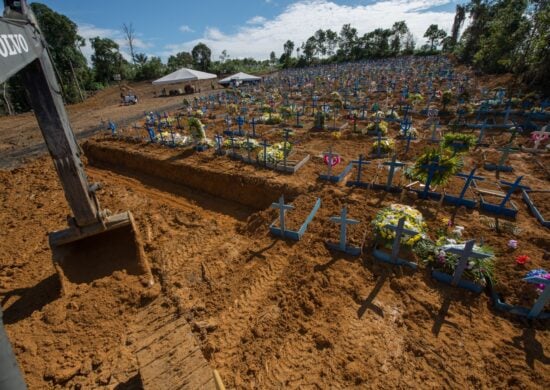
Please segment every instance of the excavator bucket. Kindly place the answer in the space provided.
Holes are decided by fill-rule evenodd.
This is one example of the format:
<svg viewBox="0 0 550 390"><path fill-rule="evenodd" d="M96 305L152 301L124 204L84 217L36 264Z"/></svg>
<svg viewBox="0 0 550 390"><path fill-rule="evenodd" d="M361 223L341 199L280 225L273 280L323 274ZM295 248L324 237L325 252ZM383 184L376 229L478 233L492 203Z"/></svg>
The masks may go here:
<svg viewBox="0 0 550 390"><path fill-rule="evenodd" d="M100 223L83 228L73 227L50 234L49 240L53 255L54 265L60 277L63 293L66 294L73 290L75 284L90 283L95 280L111 275L115 271L122 270L131 275L143 275L145 283L152 284L152 275L143 248L139 232L135 225L133 217L129 211L112 216L107 217L103 224Z"/></svg>

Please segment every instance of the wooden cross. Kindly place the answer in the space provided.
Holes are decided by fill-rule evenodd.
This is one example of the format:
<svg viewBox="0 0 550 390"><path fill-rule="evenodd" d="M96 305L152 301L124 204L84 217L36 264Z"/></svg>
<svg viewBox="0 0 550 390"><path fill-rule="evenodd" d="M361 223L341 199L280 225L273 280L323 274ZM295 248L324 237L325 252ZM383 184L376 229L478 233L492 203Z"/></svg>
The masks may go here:
<svg viewBox="0 0 550 390"><path fill-rule="evenodd" d="M425 187L423 191L422 196L424 199L427 195L434 175L438 172L447 170L447 168L439 164L439 158L434 159L431 163L427 165L423 165L422 168L427 169L428 169L428 173L427 178L425 185Z"/></svg>
<svg viewBox="0 0 550 390"><path fill-rule="evenodd" d="M271 207L279 210L279 221L280 229L284 236L285 228L285 216L286 210L289 210L295 208L291 205L285 205L284 200L284 195L281 195L281 196L278 203L272 203Z"/></svg>
<svg viewBox="0 0 550 390"><path fill-rule="evenodd" d="M501 183L510 186L508 191L501 202L499 206L499 207L504 208L506 204L509 200L511 196L518 188L523 189L531 189L527 186L520 185L520 183L523 178L523 176L519 176L513 183L509 183L501 180Z"/></svg>
<svg viewBox="0 0 550 390"><path fill-rule="evenodd" d="M457 286L460 281L463 274L470 258L476 258L481 259L490 257L491 255L484 253L474 251L475 240L471 240L466 242L463 249L455 248L451 248L444 250L450 253L459 255L460 257L457 264L452 276L451 283L452 286Z"/></svg>
<svg viewBox="0 0 550 390"><path fill-rule="evenodd" d="M395 171L396 168L400 168L405 166L406 164L402 162L397 161L397 156L394 154L392 158L391 162L384 162L383 165L388 166L390 167L388 175L388 177L386 185L386 191L388 191L391 189L394 175Z"/></svg>
<svg viewBox="0 0 550 390"><path fill-rule="evenodd" d="M505 167L505 163L508 158L509 155L513 153L519 152L518 148L511 147L509 144L504 147L498 150L502 152L502 154L497 165L497 168L500 168Z"/></svg>
<svg viewBox="0 0 550 390"><path fill-rule="evenodd" d="M527 315L528 318L537 318L544 308L547 302L550 301L550 279L543 278L540 276L532 276L524 278L524 281L527 281L529 283L540 284L544 285L544 289Z"/></svg>
<svg viewBox="0 0 550 390"><path fill-rule="evenodd" d="M267 147L269 147L270 146L267 141L268 140L264 139L261 144L263 147L263 151L264 151L263 155L264 159L264 166L267 166Z"/></svg>
<svg viewBox="0 0 550 390"><path fill-rule="evenodd" d="M401 238L403 235L414 236L418 234L418 232L404 228L405 220L405 216L399 219L397 226L388 224L389 225L385 225L385 228L395 231L396 234L393 242L392 247L391 259L394 263L398 258L400 246Z"/></svg>
<svg viewBox="0 0 550 390"><path fill-rule="evenodd" d="M250 123L251 123L252 129L252 137L255 138L256 138L255 128L256 126L256 122L254 117L253 117Z"/></svg>
<svg viewBox="0 0 550 390"><path fill-rule="evenodd" d="M222 150L222 144L223 138L221 135L217 134L216 134L214 138L215 138L216 146L216 152L219 154L221 154Z"/></svg>
<svg viewBox="0 0 550 390"><path fill-rule="evenodd" d="M381 157L381 141L387 139L386 137L382 137L382 134L379 128L377 131L377 152L376 156L379 157Z"/></svg>
<svg viewBox="0 0 550 390"><path fill-rule="evenodd" d="M475 176L475 173L477 168L473 168L469 174L467 175L460 173L456 174L456 176L466 179L465 183L458 198L461 200L465 197L465 195L468 189L471 184L472 180L479 180L481 181L486 180L482 177L479 177Z"/></svg>
<svg viewBox="0 0 550 390"><path fill-rule="evenodd" d="M482 143L485 133L485 131L487 127L487 119L485 119L480 129L480 131L478 139L476 143L476 146L480 146L484 144Z"/></svg>
<svg viewBox="0 0 550 390"><path fill-rule="evenodd" d="M364 159L364 157L361 153L358 160L352 161L352 163L357 164L358 168L357 177L356 181L359 182L357 183L361 182L361 178L362 168L363 165L370 164L370 162Z"/></svg>
<svg viewBox="0 0 550 390"><path fill-rule="evenodd" d="M347 245L347 225L351 225L358 224L359 221L352 219L347 219L347 210L345 206L341 212L340 217L330 217L330 221L335 223L340 224L340 233L339 250L345 252Z"/></svg>

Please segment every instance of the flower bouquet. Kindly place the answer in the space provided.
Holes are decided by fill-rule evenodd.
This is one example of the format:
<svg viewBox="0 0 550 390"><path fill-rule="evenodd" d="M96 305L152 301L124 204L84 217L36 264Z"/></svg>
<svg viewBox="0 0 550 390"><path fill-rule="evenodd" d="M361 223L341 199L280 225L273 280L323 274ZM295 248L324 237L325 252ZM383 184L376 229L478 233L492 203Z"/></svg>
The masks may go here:
<svg viewBox="0 0 550 390"><path fill-rule="evenodd" d="M451 152L447 149L428 149L421 155L417 159L414 165L404 171L405 176L411 180L416 180L422 182L426 182L429 172L428 166L433 162L438 161L439 166L445 168L434 172L431 183L433 185L445 184L452 176L461 170L463 163L461 159L457 156L453 156Z"/></svg>
<svg viewBox="0 0 550 390"><path fill-rule="evenodd" d="M395 143L393 139L386 139L384 140L377 140L372 144L371 153L375 154L378 153L379 148L381 154L387 154L391 152L395 149Z"/></svg>
<svg viewBox="0 0 550 390"><path fill-rule="evenodd" d="M423 238L426 237L426 226L422 214L416 209L407 205L397 204L391 204L390 206L382 209L378 212L372 222L373 228L379 239L381 239L386 247L390 247L396 235L395 231L387 228L386 225L392 225L396 226L401 218L405 216L404 228L418 232L418 234L411 236L402 236L401 243L407 246L412 247Z"/></svg>

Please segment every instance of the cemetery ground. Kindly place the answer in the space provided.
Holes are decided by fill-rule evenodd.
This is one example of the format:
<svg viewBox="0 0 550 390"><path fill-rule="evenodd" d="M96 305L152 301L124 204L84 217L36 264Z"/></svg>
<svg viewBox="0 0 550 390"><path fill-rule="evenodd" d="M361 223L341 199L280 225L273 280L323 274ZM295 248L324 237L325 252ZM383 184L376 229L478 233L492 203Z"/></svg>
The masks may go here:
<svg viewBox="0 0 550 390"><path fill-rule="evenodd" d="M516 217L496 217L479 208L455 207L436 198L421 199L422 187L404 176L402 168L396 170L391 182L401 193L346 185L349 180L386 186L392 154L376 156L376 136L356 133L343 108L337 122L345 126L339 134L314 130L314 115L301 116L302 129L291 126L297 119L289 118L286 126L258 124L255 129L269 145L288 142L293 144L289 162L311 156L293 175L246 162L248 151L224 138L224 155L217 154L215 145L200 153L191 145L171 146L169 132L159 129L152 143L141 118L83 142L89 181L103 183L97 198L110 211L132 210L157 284L147 288L141 279L119 271L62 295L51 257L46 234L62 227L68 208L50 159L42 156L15 169L0 171L0 223L5 227L0 246L0 293L6 327L29 388L141 388L136 357L141 310L153 302L187 320L207 362L218 370L227 388L545 388L550 382L550 331L547 320L531 320L496 310L488 290L478 294L440 283L431 277L429 268L404 247L398 256L419 262L417 270L376 261L371 253L376 242L372 221L381 209L396 203L413 207L423 215L430 237L462 225L464 239L482 240L495 251L495 277L492 288L508 303L530 307L538 296L534 287L522 280L528 270L548 267L550 232L533 217L519 190L510 195L517 209ZM466 190L465 199L483 199L498 204L507 188L499 180L511 183L519 177L533 190L548 190L550 155L522 152L518 146L531 144L523 134L488 130L482 144L463 154L463 174L478 166L475 175L485 177ZM394 139L396 159L412 166L427 147L433 146L431 119L416 112L411 116L419 137L412 141L399 136L401 123L390 122L386 136ZM270 206L281 197L294 208L286 212L286 229L297 231L319 199L322 203L299 242L270 234L269 224L279 225L279 211ZM358 255L343 254L326 246L339 240L340 226L329 219L340 216L343 207L358 224L348 225L347 244L362 249ZM359 168L356 162L338 183L319 179L327 170L327 151L338 154L341 162L332 168L331 176L339 175L362 154L369 163ZM220 104L211 120L205 114L206 135L211 139L227 130L225 107ZM497 173L483 168L486 163L498 164L513 135L518 150L511 151L505 162L514 171ZM457 196L465 180L454 176L444 185L432 185L429 190ZM530 196L548 218L548 192L531 192ZM367 119L358 121L360 130L375 122L369 109ZM444 118L436 136L451 132ZM517 264L518 256L528 256L527 264ZM463 129L478 138L480 129ZM511 250L510 240L516 240L519 248ZM182 110L186 128L189 111ZM151 325L151 336L159 329Z"/></svg>

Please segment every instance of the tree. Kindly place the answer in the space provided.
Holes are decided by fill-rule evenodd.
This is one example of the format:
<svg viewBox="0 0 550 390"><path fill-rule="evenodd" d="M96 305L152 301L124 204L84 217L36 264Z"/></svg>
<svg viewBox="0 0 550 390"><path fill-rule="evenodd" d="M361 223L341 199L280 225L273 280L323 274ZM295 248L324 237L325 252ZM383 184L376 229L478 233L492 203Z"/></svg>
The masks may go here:
<svg viewBox="0 0 550 390"><path fill-rule="evenodd" d="M414 37L409 31L406 35L403 52L401 52L405 55L412 55L414 52L416 44Z"/></svg>
<svg viewBox="0 0 550 390"><path fill-rule="evenodd" d="M277 60L276 55L274 51L273 50L270 54L270 60L269 58L270 65L275 65L275 64Z"/></svg>
<svg viewBox="0 0 550 390"><path fill-rule="evenodd" d="M167 61L167 67L168 71L172 72L181 68L186 67L192 67L194 60L191 54L187 52L180 52L175 55L170 56Z"/></svg>
<svg viewBox="0 0 550 390"><path fill-rule="evenodd" d="M133 63L135 64L135 54L134 47L135 35L135 31L132 23L128 24L128 25L124 22L122 27L130 52L130 56Z"/></svg>
<svg viewBox="0 0 550 390"><path fill-rule="evenodd" d="M228 53L226 52L228 51L224 49L221 53L219 57L221 63L223 63L230 57Z"/></svg>
<svg viewBox="0 0 550 390"><path fill-rule="evenodd" d="M405 36L409 31L408 27L405 21L399 21L394 23L392 27L391 32L393 37L390 44L391 53L394 55L398 55L401 50L402 43Z"/></svg>
<svg viewBox="0 0 550 390"><path fill-rule="evenodd" d="M35 15L40 26L45 39L48 44L51 57L57 71L58 76L62 89L64 100L68 103L72 103L83 100L82 88L88 87L91 80L91 73L87 65L86 59L79 49L85 44L84 39L78 35L78 28L76 24L67 17L54 11L45 5L40 3L32 2L31 7Z"/></svg>
<svg viewBox="0 0 550 390"><path fill-rule="evenodd" d="M334 55L335 53L336 48L338 44L338 34L335 32L329 29L328 28L325 32L326 43L327 49L327 54L330 56Z"/></svg>
<svg viewBox="0 0 550 390"><path fill-rule="evenodd" d="M119 51L119 44L108 38L103 38L97 37L89 39L94 53L91 58L95 73L95 80L106 85L112 80L115 74L122 74L122 65L125 61L122 57Z"/></svg>
<svg viewBox="0 0 550 390"><path fill-rule="evenodd" d="M148 56L143 53L136 53L134 57L134 63L139 66L142 66L146 64L148 60Z"/></svg>
<svg viewBox="0 0 550 390"><path fill-rule="evenodd" d="M203 71L207 71L209 69L211 62L211 50L203 42L199 43L193 48L191 53L193 60L194 65Z"/></svg>
<svg viewBox="0 0 550 390"><path fill-rule="evenodd" d="M474 55L473 61L481 70L491 73L499 73L508 71L512 71L515 63L520 57L517 52L521 47L526 38L529 31L529 23L524 15L527 7L527 0L508 0L496 4L492 18L487 23L487 29L485 34L481 38L479 44L479 49Z"/></svg>
<svg viewBox="0 0 550 390"><path fill-rule="evenodd" d="M135 76L136 80L149 80L158 78L164 75L166 68L159 57L153 57L147 61L142 65L138 69Z"/></svg>
<svg viewBox="0 0 550 390"><path fill-rule="evenodd" d="M353 47L357 44L358 38L357 34L357 30L349 24L344 24L340 32L339 39L339 52L340 56L349 60L351 57Z"/></svg>
<svg viewBox="0 0 550 390"><path fill-rule="evenodd" d="M458 41L459 32L465 20L466 8L464 5L458 4L457 3L455 15L451 31L450 49L454 49Z"/></svg>
<svg viewBox="0 0 550 390"><path fill-rule="evenodd" d="M283 46L283 51L287 58L291 58L294 50L295 46L294 42L290 40L287 40Z"/></svg>
<svg viewBox="0 0 550 390"><path fill-rule="evenodd" d="M315 48L316 54L320 56L324 56L327 54L326 39L326 33L324 30L320 29L315 32L314 36Z"/></svg>
<svg viewBox="0 0 550 390"><path fill-rule="evenodd" d="M430 41L430 45L431 51L434 51L442 39L444 39L447 35L445 31L439 28L438 24L433 24L428 27L424 35L425 39L426 38Z"/></svg>

